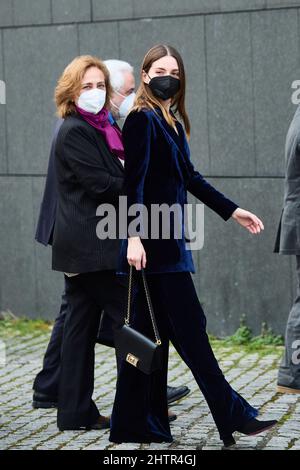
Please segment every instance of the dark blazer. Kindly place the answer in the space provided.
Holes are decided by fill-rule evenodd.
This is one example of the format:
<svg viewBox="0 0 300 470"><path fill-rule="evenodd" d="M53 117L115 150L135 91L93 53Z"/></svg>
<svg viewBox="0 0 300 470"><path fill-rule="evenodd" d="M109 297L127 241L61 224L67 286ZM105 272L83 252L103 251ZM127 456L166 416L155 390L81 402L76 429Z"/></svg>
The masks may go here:
<svg viewBox="0 0 300 470"><path fill-rule="evenodd" d="M293 255L300 255L300 106L298 106L287 133L285 148L285 170L284 193L284 198L274 246L273 252L282 254Z"/></svg>
<svg viewBox="0 0 300 470"><path fill-rule="evenodd" d="M122 129L125 152L125 170L124 193L128 198L128 207L132 204L141 203L145 205L150 215L150 207L152 203L160 204L165 203L169 205L177 203L183 208L187 201L187 191L188 191L213 210L225 220L228 220L238 205L226 197L207 182L199 172L195 170L190 158L189 146L182 126L178 121L176 125L179 136L163 117L161 111L157 108L157 113L151 110L134 111L129 114ZM148 272L195 271L190 250L187 250L184 236L180 239L172 238L173 228L171 225L171 239L159 239L141 238L146 251ZM123 273L128 271L127 254L127 240L123 240L121 248L120 261L118 272ZM184 228L184 220L181 224Z"/></svg>
<svg viewBox="0 0 300 470"><path fill-rule="evenodd" d="M63 119L59 119L56 124L51 146L46 180L44 192L40 208L37 226L35 236L36 241L46 246L52 244L53 231L55 222L57 202L57 181L55 169L55 145L58 132L63 122Z"/></svg>
<svg viewBox="0 0 300 470"><path fill-rule="evenodd" d="M64 120L59 118L56 123L51 145L47 172L45 186L39 213L35 236L35 240L46 246L52 244L52 240L55 221L57 202L57 181L55 167L55 149L57 134ZM112 124L119 128L111 114L109 114L109 119Z"/></svg>
<svg viewBox="0 0 300 470"><path fill-rule="evenodd" d="M114 205L118 216L118 198L122 193L124 177L124 171L122 163L108 148L100 132L90 125L80 115L74 114L65 119L58 133L55 148L55 166L57 178L58 200L52 246L52 269L60 271L73 273L88 272L117 268L119 245L119 239L110 239L100 240L96 234L96 227L101 217L96 215L97 207L102 203L110 203Z"/></svg>

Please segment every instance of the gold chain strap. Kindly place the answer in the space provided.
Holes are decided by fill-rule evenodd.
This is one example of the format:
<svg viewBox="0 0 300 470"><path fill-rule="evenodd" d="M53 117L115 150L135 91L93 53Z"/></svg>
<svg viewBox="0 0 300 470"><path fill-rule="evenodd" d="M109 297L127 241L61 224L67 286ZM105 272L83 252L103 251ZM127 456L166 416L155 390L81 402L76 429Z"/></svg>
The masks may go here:
<svg viewBox="0 0 300 470"><path fill-rule="evenodd" d="M131 299L132 281L132 266L130 266L129 277L128 297L127 308L127 314L125 318L125 324L128 325L129 325L130 319L130 313Z"/></svg>
<svg viewBox="0 0 300 470"><path fill-rule="evenodd" d="M151 319L154 333L156 341L155 341L157 345L161 345L161 339L160 339L155 319L154 315L153 308L147 283L144 270L142 268L142 273L143 283L147 301L148 306ZM125 324L129 326L130 320L131 297L132 296L133 274L133 267L134 266L130 265L129 278L128 296L127 309L127 313L125 319Z"/></svg>

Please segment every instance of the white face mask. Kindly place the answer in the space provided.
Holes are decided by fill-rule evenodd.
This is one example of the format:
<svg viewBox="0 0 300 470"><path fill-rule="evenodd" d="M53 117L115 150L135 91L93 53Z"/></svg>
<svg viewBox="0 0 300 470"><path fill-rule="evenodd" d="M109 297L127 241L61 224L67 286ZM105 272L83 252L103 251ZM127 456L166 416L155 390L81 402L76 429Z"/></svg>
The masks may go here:
<svg viewBox="0 0 300 470"><path fill-rule="evenodd" d="M121 118L124 117L126 117L129 112L133 106L136 95L135 91L134 93L133 91L131 94L125 97L119 108L119 113Z"/></svg>
<svg viewBox="0 0 300 470"><path fill-rule="evenodd" d="M123 97L124 97L124 99L120 106L115 105L113 102L111 102L113 106L117 108L119 113L120 118L125 118L133 106L136 95L136 93L134 92L127 96L125 96L120 93L116 91L116 93Z"/></svg>
<svg viewBox="0 0 300 470"><path fill-rule="evenodd" d="M105 103L106 97L106 91L101 89L95 88L90 90L85 91L79 96L78 101L78 106L84 110L91 113L96 114L102 109Z"/></svg>

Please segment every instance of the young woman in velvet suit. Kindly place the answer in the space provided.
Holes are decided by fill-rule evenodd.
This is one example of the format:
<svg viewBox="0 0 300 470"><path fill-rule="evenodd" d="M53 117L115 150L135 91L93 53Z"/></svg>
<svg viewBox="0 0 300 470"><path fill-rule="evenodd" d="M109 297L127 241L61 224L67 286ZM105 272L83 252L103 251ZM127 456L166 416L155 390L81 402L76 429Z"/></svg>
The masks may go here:
<svg viewBox="0 0 300 470"><path fill-rule="evenodd" d="M172 343L193 374L207 402L225 446L234 444L233 432L238 431L248 435L261 432L273 426L277 421L259 421L255 418L258 412L229 385L220 369L212 351L206 332L206 319L195 290L191 275L195 271L191 254L186 248L185 238L175 239L173 225L170 239L152 239L143 232L141 237L131 232L122 245L119 273L128 274L129 265L133 265L138 272L143 267L146 274L153 307L162 343L163 369L148 375L124 361L121 366L111 421L110 441L115 442L172 442L168 416L166 396L169 340ZM141 83L138 89L134 107L126 119L123 129L123 138L125 154L125 193L129 207L133 204L143 204L150 214L151 204L179 204L182 208L187 201L187 190L219 215L226 221L231 217L253 234L258 234L264 227L260 219L255 215L241 208L210 185L194 167L190 159L187 137L190 132L190 123L185 108L185 75L183 62L178 52L172 46L158 45L148 51L143 61L141 71ZM144 292L139 281L134 301L134 310L131 326L153 339L153 331ZM177 115L182 119L184 126L176 119Z"/></svg>

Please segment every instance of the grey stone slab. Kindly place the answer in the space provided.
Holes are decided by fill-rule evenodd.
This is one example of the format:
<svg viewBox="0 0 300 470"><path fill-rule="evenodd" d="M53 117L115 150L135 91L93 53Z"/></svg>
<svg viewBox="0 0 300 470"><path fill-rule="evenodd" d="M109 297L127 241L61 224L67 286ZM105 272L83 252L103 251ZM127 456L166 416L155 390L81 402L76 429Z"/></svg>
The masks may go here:
<svg viewBox="0 0 300 470"><path fill-rule="evenodd" d="M73 22L87 21L91 21L91 4L89 0L81 1L83 0L52 0L52 15L54 23Z"/></svg>
<svg viewBox="0 0 300 470"><path fill-rule="evenodd" d="M208 322L207 328L209 332L223 336L234 333L239 326L241 317L246 316L246 324L252 329L254 334L260 333L262 323L266 322L276 334L284 334L285 324L292 300L292 280L289 256L283 256L273 253L273 249L280 212L281 202L282 180L269 178L245 178L241 179L221 178L207 180L215 187L237 203L241 207L250 211L260 217L264 224L265 230L258 235L253 235L232 219L225 221L206 207L204 217L205 230L204 247L198 254L199 260L198 268L200 281L197 285L200 301L207 316Z"/></svg>
<svg viewBox="0 0 300 470"><path fill-rule="evenodd" d="M6 114L5 116L6 110L5 97L1 96L0 103L0 173L5 173L7 170L6 145ZM0 79L1 95L3 92L5 96L5 80L3 66L3 56L2 39L2 35L0 30ZM1 83L4 82L4 86L3 83Z"/></svg>
<svg viewBox="0 0 300 470"><path fill-rule="evenodd" d="M207 66L208 109L209 142L211 159L211 174L235 176L240 175L255 175L254 131L253 126L253 102L251 60L250 18L248 13L238 13L240 14L210 15L206 18Z"/></svg>
<svg viewBox="0 0 300 470"><path fill-rule="evenodd" d="M147 0L133 0L134 12L134 17L142 17L147 16L151 17L164 16L170 16L191 14L195 14L220 11L223 0L200 0L173 0L170 2L158 0L152 0L151 2Z"/></svg>
<svg viewBox="0 0 300 470"><path fill-rule="evenodd" d="M79 42L80 54L90 54L95 55L104 60L107 59L119 59L119 45L118 26L117 22L108 22L106 23L86 24L78 26L79 32Z"/></svg>
<svg viewBox="0 0 300 470"><path fill-rule="evenodd" d="M300 4L299 0L266 0L266 7L268 8L281 7L279 8L295 7L299 7L300 5Z"/></svg>
<svg viewBox="0 0 300 470"><path fill-rule="evenodd" d="M9 79L7 85L7 122L9 173L37 174L46 173L50 143L55 115L55 108L53 100L54 91L58 78L67 64L78 54L77 47L77 37L76 26L59 26L24 28L4 31L4 53L6 74Z"/></svg>
<svg viewBox="0 0 300 470"><path fill-rule="evenodd" d="M14 25L31 25L44 24L51 23L51 0L13 0L14 16Z"/></svg>
<svg viewBox="0 0 300 470"><path fill-rule="evenodd" d="M108 2L106 1L92 0L93 21L109 20L116 19L133 18L133 0L122 0L122 3L118 0L111 0Z"/></svg>
<svg viewBox="0 0 300 470"><path fill-rule="evenodd" d="M35 266L33 234L32 188L30 177L13 177L7 176L5 177L0 177L0 190L1 194L0 203L1 222L0 235L0 256L1 260L0 267L1 310L10 310L18 316L24 315L35 316Z"/></svg>
<svg viewBox="0 0 300 470"><path fill-rule="evenodd" d="M220 3L220 8L222 12L231 11L240 11L240 10L244 11L251 10L264 9L266 6L266 0L221 0Z"/></svg>
<svg viewBox="0 0 300 470"><path fill-rule="evenodd" d="M182 55L185 66L187 79L186 98L187 111L190 117L192 130L190 143L192 158L201 172L208 172L209 168L208 142L207 135L207 114L206 91L206 71L204 45L204 28L203 17L186 17L182 18L147 19L132 21L120 22L120 57L133 65L135 69L137 86L140 81L140 68L146 52L154 45L160 43L172 44Z"/></svg>
<svg viewBox="0 0 300 470"><path fill-rule="evenodd" d="M277 10L251 13L252 24L253 56L254 105L255 109L255 132L257 163L257 175L284 175L283 166L285 136L291 119L297 107L291 103L292 90L291 86L293 81L299 78L299 46L297 17L294 10Z"/></svg>
<svg viewBox="0 0 300 470"><path fill-rule="evenodd" d="M0 27L3 26L8 26L13 25L13 4L12 0L1 0L0 5Z"/></svg>
<svg viewBox="0 0 300 470"><path fill-rule="evenodd" d="M64 285L63 278L63 274L52 270L51 265L51 258L52 252L51 247L46 247L36 242L34 244L33 255L35 259L36 279L36 304L35 317L41 318L52 319L52 320L58 315L61 302L61 297ZM32 177L32 184L33 215L34 225L34 234L38 218L39 211L43 193L44 190L45 178L41 177Z"/></svg>

